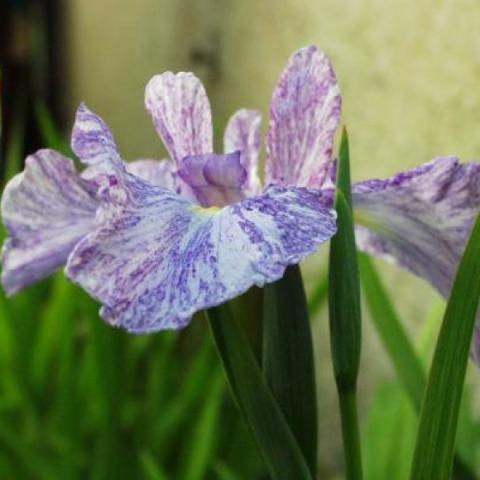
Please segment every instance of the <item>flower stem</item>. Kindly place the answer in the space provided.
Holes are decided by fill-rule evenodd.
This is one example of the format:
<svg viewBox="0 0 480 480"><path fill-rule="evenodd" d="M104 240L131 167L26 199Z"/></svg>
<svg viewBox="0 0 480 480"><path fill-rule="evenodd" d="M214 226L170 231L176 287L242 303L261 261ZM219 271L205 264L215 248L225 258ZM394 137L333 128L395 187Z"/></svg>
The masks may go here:
<svg viewBox="0 0 480 480"><path fill-rule="evenodd" d="M346 480L362 480L361 452L356 399L356 391L344 391L338 390L344 450L346 469Z"/></svg>

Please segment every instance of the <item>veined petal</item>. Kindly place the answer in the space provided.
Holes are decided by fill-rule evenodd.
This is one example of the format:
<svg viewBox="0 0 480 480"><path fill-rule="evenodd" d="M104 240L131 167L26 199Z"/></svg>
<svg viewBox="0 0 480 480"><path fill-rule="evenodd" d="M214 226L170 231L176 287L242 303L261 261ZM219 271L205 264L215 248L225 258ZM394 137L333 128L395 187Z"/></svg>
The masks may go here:
<svg viewBox="0 0 480 480"><path fill-rule="evenodd" d="M139 159L141 160L132 161L127 164L127 171L154 185L169 189L170 190L175 190L175 172L174 174L175 167L173 163L170 159L159 160L147 159Z"/></svg>
<svg viewBox="0 0 480 480"><path fill-rule="evenodd" d="M32 283L47 276L66 263L67 258L76 243L86 234L93 229L97 201L92 187L76 172L71 160L52 150L40 150L27 158L24 171L15 176L6 186L3 194L1 206L2 217L10 235L4 245L2 255L2 282L6 293L12 294Z"/></svg>
<svg viewBox="0 0 480 480"><path fill-rule="evenodd" d="M335 233L335 215L326 205L322 192L299 188L272 188L264 194L221 209L202 209L168 191L145 183L135 177L128 177L129 203L122 209L106 201L99 210L99 227L79 243L70 257L66 274L104 304L101 314L109 322L136 333L144 333L165 329L174 329L184 327L196 311L220 304L244 292L252 285L262 285L280 278L288 264L297 263Z"/></svg>
<svg viewBox="0 0 480 480"><path fill-rule="evenodd" d="M480 209L480 164L461 164L455 157L441 157L410 171L398 174L385 180L371 180L353 185L353 201L356 224L356 238L358 247L370 254L384 258L427 280L444 296L448 296L460 258L462 254L474 220Z"/></svg>
<svg viewBox="0 0 480 480"><path fill-rule="evenodd" d="M311 46L300 50L292 56L286 68L281 75L273 94L270 110L270 121L267 141L266 184L307 186L318 188L322 186L330 168L335 133L340 122L341 100L339 89L333 69L326 55L315 47Z"/></svg>
<svg viewBox="0 0 480 480"><path fill-rule="evenodd" d="M201 155L184 158L178 171L178 175L193 191L200 205L205 207L218 206L224 206L239 201L244 197L242 187L247 179L247 172L240 162L240 152L237 151L232 153L223 155L211 154Z"/></svg>
<svg viewBox="0 0 480 480"><path fill-rule="evenodd" d="M240 161L247 171L248 175L243 189L249 197L260 193L261 189L261 185L258 173L258 168L261 143L261 113L255 110L241 109L234 113L227 125L224 136L224 149L225 153L240 151Z"/></svg>
<svg viewBox="0 0 480 480"><path fill-rule="evenodd" d="M113 136L107 125L99 116L94 113L83 103L77 109L74 126L72 131L71 144L72 150L82 162L88 165L95 166L108 169L112 167L124 168Z"/></svg>
<svg viewBox="0 0 480 480"><path fill-rule="evenodd" d="M175 74L167 72L160 75L154 76L147 85L145 93L145 106L150 113L157 131L169 153L171 157L179 166L184 157L213 152L213 135L210 105L204 88L200 80L194 74L182 72Z"/></svg>
<svg viewBox="0 0 480 480"><path fill-rule="evenodd" d="M388 179L362 182L353 187L353 202L357 222L356 237L358 247L372 255L384 258L399 265L414 274L429 281L444 297L448 297L462 255L474 221L480 210L480 163L460 164L456 157L443 157L412 170L394 176ZM476 324L471 353L476 362L480 364L480 316Z"/></svg>

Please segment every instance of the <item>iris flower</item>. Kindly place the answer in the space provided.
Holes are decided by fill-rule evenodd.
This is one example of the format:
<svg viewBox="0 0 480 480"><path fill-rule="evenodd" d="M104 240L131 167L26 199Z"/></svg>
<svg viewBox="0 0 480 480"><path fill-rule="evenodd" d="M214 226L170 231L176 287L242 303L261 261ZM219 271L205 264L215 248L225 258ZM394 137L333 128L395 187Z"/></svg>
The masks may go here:
<svg viewBox="0 0 480 480"><path fill-rule="evenodd" d="M88 168L78 174L72 161L53 151L41 150L27 158L25 170L10 181L3 194L2 215L10 235L4 247L2 280L5 290L11 294L66 264L66 275L102 303L101 316L112 324L137 333L184 327L196 311L223 303L255 285L261 286L281 278L287 265L299 263L336 232L332 182L334 137L340 121L341 99L335 75L326 55L311 45L294 53L279 80L272 97L266 147L264 189L258 175L261 141L259 112L243 109L232 115L224 134L224 154L213 154L213 137L210 107L203 85L192 73L166 73L154 77L146 87L145 104L170 157L164 161L144 160L128 163L122 160L110 130L102 120L83 105L79 106L72 134L72 150ZM352 188L358 247L368 253L388 259L431 282L443 295L447 295L474 217L480 205L478 166L474 164L461 165L456 158L444 157L385 180L374 180L357 183Z"/></svg>

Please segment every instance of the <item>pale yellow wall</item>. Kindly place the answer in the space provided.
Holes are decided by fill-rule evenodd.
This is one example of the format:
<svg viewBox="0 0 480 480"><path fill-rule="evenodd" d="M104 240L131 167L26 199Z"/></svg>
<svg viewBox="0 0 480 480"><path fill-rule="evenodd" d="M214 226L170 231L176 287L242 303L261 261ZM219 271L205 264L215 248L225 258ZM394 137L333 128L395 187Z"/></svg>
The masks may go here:
<svg viewBox="0 0 480 480"><path fill-rule="evenodd" d="M473 0L440 1L436 0L351 0L347 1L333 0L204 0L198 1L176 0L70 0L68 20L70 36L72 105L83 98L109 120L127 157L155 155L159 146L143 107L143 87L153 74L166 70L193 69L207 81L218 124L222 124L232 110L241 106L257 106L266 113L272 88L290 53L302 45L315 43L328 52L334 63L342 88L344 100L344 118L352 136L353 168L357 178L391 173L399 168L412 166L439 154L455 153L467 158L480 157L480 135L476 133L480 124L480 2ZM190 55L193 49L215 52L219 57L218 71L211 72L204 64L192 61Z"/></svg>

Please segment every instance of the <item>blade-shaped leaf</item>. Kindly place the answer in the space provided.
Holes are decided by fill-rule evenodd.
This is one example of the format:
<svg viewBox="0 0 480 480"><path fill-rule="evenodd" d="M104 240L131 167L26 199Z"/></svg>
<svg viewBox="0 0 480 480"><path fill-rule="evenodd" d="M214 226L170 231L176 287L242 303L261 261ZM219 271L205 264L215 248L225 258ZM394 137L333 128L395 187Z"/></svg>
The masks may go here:
<svg viewBox="0 0 480 480"><path fill-rule="evenodd" d="M358 255L363 291L376 329L389 356L393 363L398 376L410 397L415 409L419 411L426 381L426 376L423 370L422 365L405 331L378 275L369 257L362 253Z"/></svg>
<svg viewBox="0 0 480 480"><path fill-rule="evenodd" d="M358 252L358 256L363 289L374 325L387 352L392 362L398 377L409 397L412 405L416 412L419 413L427 379L423 367L422 360L416 353L413 345L405 331L382 282L370 258L366 254ZM454 459L454 478L460 480L472 480L476 478L468 466L458 454ZM427 322L427 327L431 329L431 322ZM432 335L431 331L427 332L427 336Z"/></svg>
<svg viewBox="0 0 480 480"><path fill-rule="evenodd" d="M266 380L290 428L298 443L314 477L316 473L317 443L317 417L314 360L311 329L307 305L300 268L296 265L287 268L283 278L265 287L264 292L263 369Z"/></svg>
<svg viewBox="0 0 480 480"><path fill-rule="evenodd" d="M480 216L476 222L459 266L447 306L430 371L425 396L423 401L411 475L412 480L447 480L451 474L458 417L461 398L480 295Z"/></svg>
<svg viewBox="0 0 480 480"><path fill-rule="evenodd" d="M360 439L356 405L356 386L359 366L361 343L361 314L357 256L351 207L349 156L348 137L344 129L340 148L337 175L337 188L335 206L338 215L337 222L338 232L331 240L329 264L329 306L331 347L334 372L339 398L346 465L346 479L358 480L362 478Z"/></svg>
<svg viewBox="0 0 480 480"><path fill-rule="evenodd" d="M275 480L301 479L312 479L308 467L294 438L284 418L267 385L244 332L238 324L231 311L229 306L225 304L208 310L207 314L216 346L235 397L247 423L262 453L270 473Z"/></svg>
<svg viewBox="0 0 480 480"><path fill-rule="evenodd" d="M337 214L337 233L331 240L329 264L329 302L330 330L332 349L332 356L338 389L355 390L358 373L361 342L361 316L359 279L356 248L351 207L349 155L348 138L344 129L340 148L337 175L337 189L335 203Z"/></svg>

